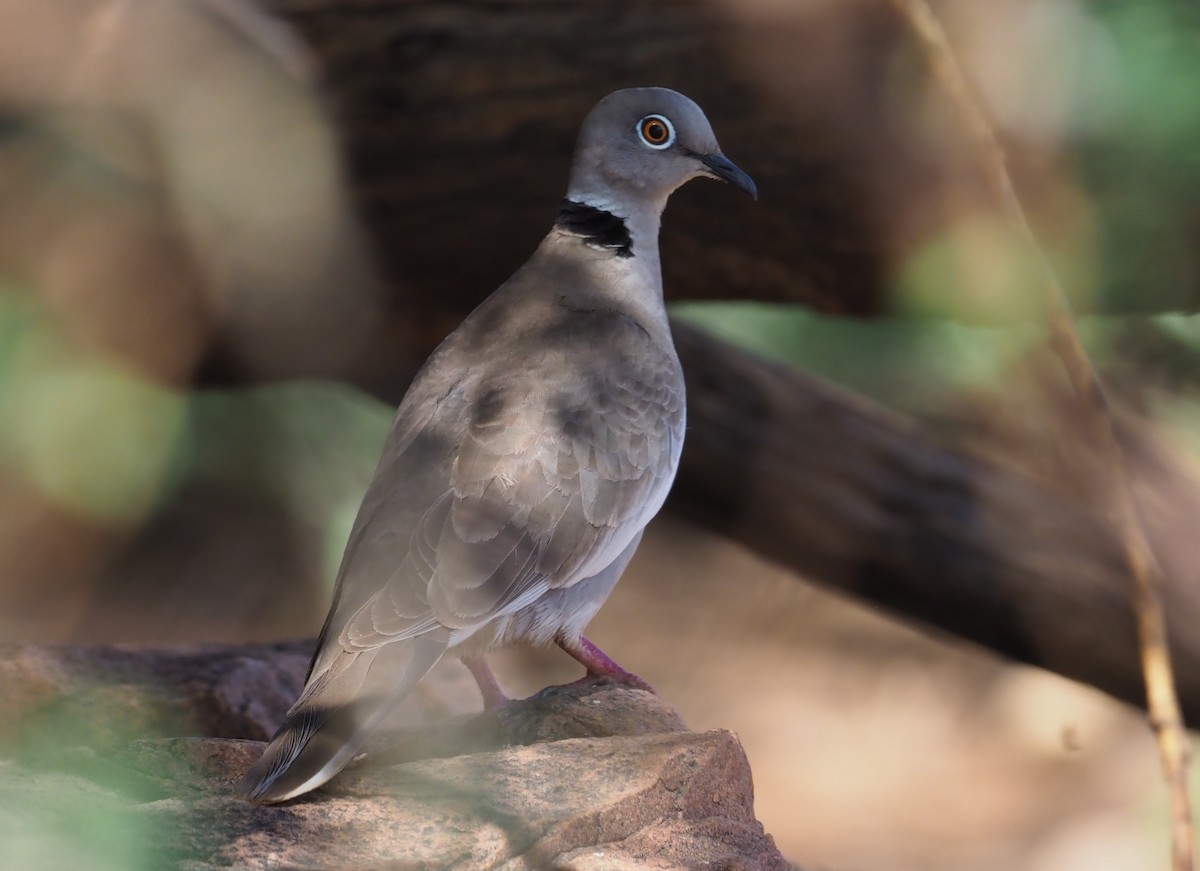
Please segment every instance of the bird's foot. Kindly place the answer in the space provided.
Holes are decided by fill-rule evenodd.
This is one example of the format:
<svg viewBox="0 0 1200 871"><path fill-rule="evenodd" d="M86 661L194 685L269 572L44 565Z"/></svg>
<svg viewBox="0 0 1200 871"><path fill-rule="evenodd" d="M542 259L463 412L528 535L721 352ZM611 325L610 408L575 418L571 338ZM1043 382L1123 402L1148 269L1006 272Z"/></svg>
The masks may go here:
<svg viewBox="0 0 1200 871"><path fill-rule="evenodd" d="M598 647L585 637L581 636L576 640L570 640L559 637L556 641L560 647L587 668L587 675L581 679L563 686L567 687L582 686L605 682L621 684L656 694L652 686L638 676L621 667Z"/></svg>
<svg viewBox="0 0 1200 871"><path fill-rule="evenodd" d="M464 657L462 661L474 678L480 690L485 712L493 712L508 706L513 700L504 691L490 667L482 656Z"/></svg>

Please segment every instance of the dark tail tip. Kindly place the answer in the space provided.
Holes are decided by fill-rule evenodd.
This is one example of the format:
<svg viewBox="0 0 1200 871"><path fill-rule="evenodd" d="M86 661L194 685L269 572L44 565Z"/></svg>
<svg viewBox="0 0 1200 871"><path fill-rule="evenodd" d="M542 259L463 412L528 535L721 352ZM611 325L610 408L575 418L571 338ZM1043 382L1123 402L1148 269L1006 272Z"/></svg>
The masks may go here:
<svg viewBox="0 0 1200 871"><path fill-rule="evenodd" d="M335 736L327 734L327 725L330 721L330 710L321 708L305 708L288 716L262 754L246 773L236 788L237 795L257 804L272 804L293 798L319 786L335 773L336 769L323 779L318 777L337 750L336 744L344 743ZM325 740L313 741L320 734Z"/></svg>

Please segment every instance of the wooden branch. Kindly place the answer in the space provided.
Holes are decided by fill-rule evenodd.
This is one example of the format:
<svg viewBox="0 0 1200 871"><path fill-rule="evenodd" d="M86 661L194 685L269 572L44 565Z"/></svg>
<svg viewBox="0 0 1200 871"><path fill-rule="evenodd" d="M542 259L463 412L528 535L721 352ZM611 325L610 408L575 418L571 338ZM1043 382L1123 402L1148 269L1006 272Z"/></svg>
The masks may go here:
<svg viewBox="0 0 1200 871"><path fill-rule="evenodd" d="M1133 705L1146 704L1126 570L1120 545L1102 518L1013 469L935 442L913 424L794 370L765 362L677 323L673 327L688 381L690 425L683 462L669 507L820 583L1001 653L1097 687ZM1186 578L1172 578L1165 591L1181 703L1188 718L1200 715L1200 638L1190 628L1200 616L1200 591ZM1192 488L1170 493L1157 486L1145 496L1154 517L1196 516L1196 491ZM1181 547L1168 523L1150 530L1166 550Z"/></svg>

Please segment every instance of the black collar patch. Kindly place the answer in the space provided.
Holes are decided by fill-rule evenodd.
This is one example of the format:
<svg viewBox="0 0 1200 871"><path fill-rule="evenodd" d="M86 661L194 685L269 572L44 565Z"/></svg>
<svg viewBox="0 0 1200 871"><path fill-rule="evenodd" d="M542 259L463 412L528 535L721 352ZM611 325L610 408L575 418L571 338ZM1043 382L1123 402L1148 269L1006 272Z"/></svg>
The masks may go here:
<svg viewBox="0 0 1200 871"><path fill-rule="evenodd" d="M585 244L595 248L610 251L620 257L633 257L632 240L624 219L609 212L590 205L569 200L564 200L555 223L556 228L583 238Z"/></svg>

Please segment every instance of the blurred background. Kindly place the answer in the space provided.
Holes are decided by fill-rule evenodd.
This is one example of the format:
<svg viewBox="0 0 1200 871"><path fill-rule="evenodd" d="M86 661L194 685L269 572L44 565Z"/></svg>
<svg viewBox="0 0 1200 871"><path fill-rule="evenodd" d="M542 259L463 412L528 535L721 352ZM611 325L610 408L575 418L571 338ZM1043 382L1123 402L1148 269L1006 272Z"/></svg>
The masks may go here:
<svg viewBox="0 0 1200 871"><path fill-rule="evenodd" d="M325 614L341 549L399 396L428 351L531 252L558 210L577 126L596 99L618 87L653 83L680 89L704 106L727 154L759 182L760 203L704 182L673 198L662 233L665 278L677 323L837 385L845 402L899 421L914 440L961 449L1013 470L1084 512L1091 489L1057 371L1042 351L1036 257L1006 227L950 103L888 0L622 0L585 4L298 0L6 0L0 7L0 642L230 642L314 636ZM683 497L671 502L589 634L621 663L650 680L693 727L738 731L755 772L758 815L788 857L805 867L867 871L1142 869L1167 866L1166 802L1151 738L1139 712L1099 692L889 616L876 604L811 585L831 581L755 555L731 515L701 529ZM1168 489L1143 488L1175 525L1166 562L1191 567L1194 516L1172 507L1193 502L1200 437L1200 7L1187 0L944 0L933 4L1007 152L1009 168L1038 238L1079 312L1083 337ZM516 650L500 658L506 684L520 694L576 676L565 656Z"/></svg>

